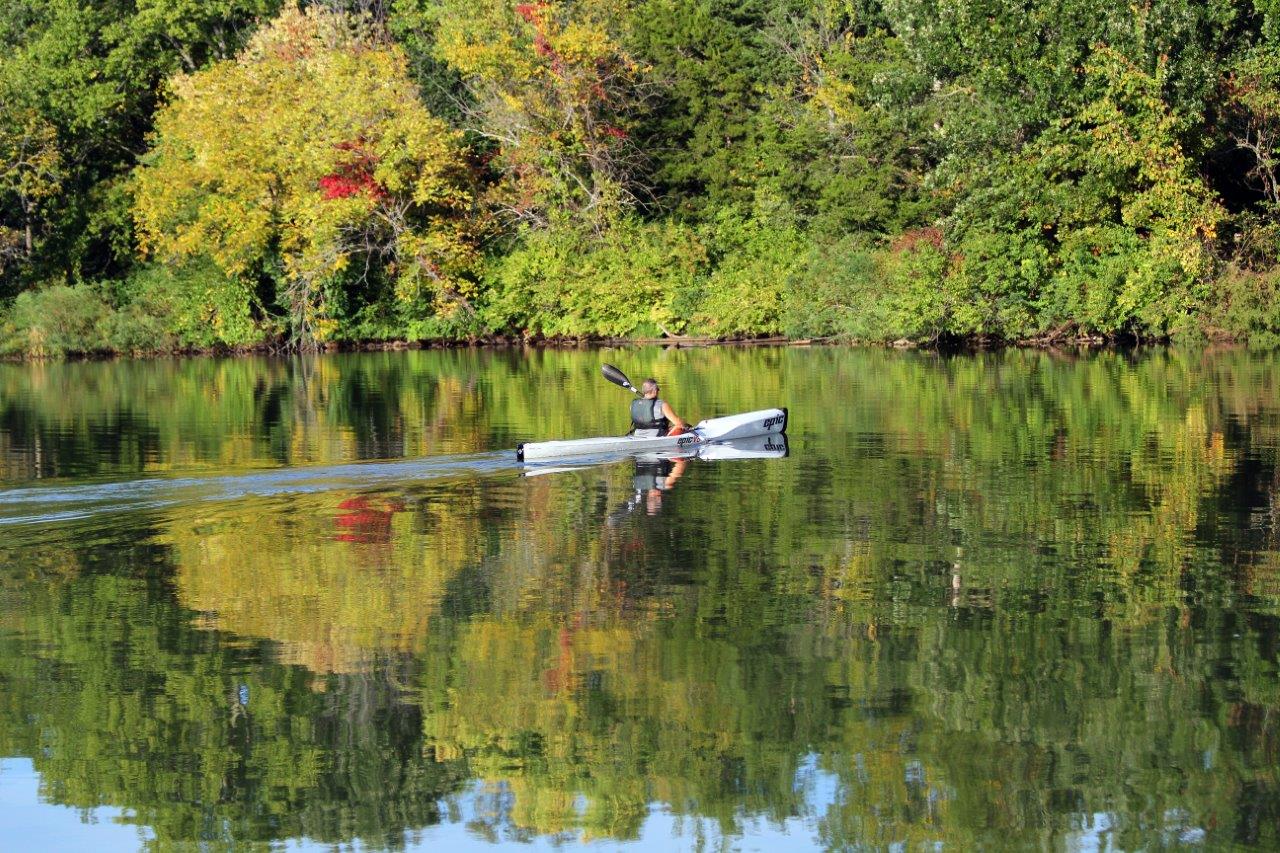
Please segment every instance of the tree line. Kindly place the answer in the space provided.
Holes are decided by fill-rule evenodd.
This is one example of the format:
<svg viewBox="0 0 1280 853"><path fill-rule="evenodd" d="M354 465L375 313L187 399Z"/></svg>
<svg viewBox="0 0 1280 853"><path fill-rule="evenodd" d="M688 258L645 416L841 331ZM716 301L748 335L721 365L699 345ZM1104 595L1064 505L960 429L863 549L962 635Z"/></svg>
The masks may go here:
<svg viewBox="0 0 1280 853"><path fill-rule="evenodd" d="M923 0L569 0L517 3L506 0L253 0L112 2L4 0L0 26L0 352L31 355L324 345L384 340L775 335L909 342L1202 338L1274 340L1280 239L1280 6L1272 0L1165 0L1120 8L1097 0L978 0L957 5Z"/></svg>

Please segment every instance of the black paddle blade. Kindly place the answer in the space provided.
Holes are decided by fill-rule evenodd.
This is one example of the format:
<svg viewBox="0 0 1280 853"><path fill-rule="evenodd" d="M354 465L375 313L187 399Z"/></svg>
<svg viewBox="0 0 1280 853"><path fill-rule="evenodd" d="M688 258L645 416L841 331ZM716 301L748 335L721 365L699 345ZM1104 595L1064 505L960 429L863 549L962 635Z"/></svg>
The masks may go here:
<svg viewBox="0 0 1280 853"><path fill-rule="evenodd" d="M631 391L638 393L624 373L616 367L606 363L602 365L602 375L609 381Z"/></svg>

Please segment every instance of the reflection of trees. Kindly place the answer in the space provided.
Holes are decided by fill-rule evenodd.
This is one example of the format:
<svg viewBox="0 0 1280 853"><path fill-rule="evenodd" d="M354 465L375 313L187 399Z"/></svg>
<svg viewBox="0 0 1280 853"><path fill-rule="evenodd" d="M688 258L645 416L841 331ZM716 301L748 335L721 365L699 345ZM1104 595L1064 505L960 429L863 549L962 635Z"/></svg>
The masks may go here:
<svg viewBox="0 0 1280 853"><path fill-rule="evenodd" d="M749 471L752 483L733 482L747 468L716 470L718 488L698 497L712 503L646 531L641 549L551 539L524 553L551 555L535 596L495 598L495 617L459 626L441 694L428 690L427 736L446 754L470 755L474 770L516 791L515 823L547 833L581 825L592 834L631 833L636 826L592 815L640 814L649 798L720 817L803 808L791 792L800 756L817 749L850 796L821 819L830 842L884 844L900 839L1038 843L1070 833L1087 814L1108 812L1124 846L1163 832L1220 832L1226 815L1263 815L1253 839L1277 836L1266 795L1276 783L1250 766L1278 744L1249 708L1276 708L1274 683L1273 626L1253 616L1242 640L1202 623L1220 613L1234 592L1222 586L1223 560L1248 537L1224 535L1207 547L1197 533L1217 521L1216 497L1240 470L1241 441L1262 437L1238 432L1240 416L1277 405L1270 377L1261 386L1270 403L1241 399L1229 378L1220 397L1205 393L1199 367L1170 356L1132 364L1108 355L1075 365L1037 354L950 361L899 359L887 363L854 412L832 412L831 442L874 434L876 443L834 449L827 458ZM633 610L662 617L651 623L628 616L595 644L561 617L571 592L602 573L644 599ZM590 511L564 496L540 505L560 507L569 530L590 530ZM673 671L671 655L687 644L699 650ZM1261 706L1229 699L1236 689L1265 697ZM579 817L567 790L588 796L588 814ZM1248 671L1223 673L1222 660L1254 661ZM840 709L832 697L857 697L853 709ZM508 572L526 578L530 568L520 560Z"/></svg>
<svg viewBox="0 0 1280 853"><path fill-rule="evenodd" d="M152 539L173 589L109 574L85 576L36 550L14 552L4 565L37 567L11 581L29 615L4 612L2 626L40 635L57 654L25 662L16 644L0 649L0 674L21 683L5 719L52 702L39 730L84 750L78 704L119 702L116 693L198 697L164 699L160 739L146 753L208 768L234 796L300 815L327 814L360 783L400 774L359 825L374 835L433 820L418 794L480 776L503 804L477 818L476 830L503 837L545 833L632 838L655 800L682 816L716 819L730 834L749 817L809 816L829 846L950 843L955 846L1057 846L1091 814L1107 814L1122 848L1182 837L1275 845L1280 587L1274 523L1280 366L1240 352L1200 363L1171 352L1135 360L1109 353L1078 360L1036 352L947 358L830 349L666 355L664 380L715 412L776 398L792 405L795 457L778 463L694 464L657 519L638 514L607 530L601 519L632 487L627 466L521 480L504 477L409 486L397 493L313 495L174 513ZM303 391L288 375L222 365L225 410L246 412L241 440L213 437L197 451L156 421L154 446L162 459L345 458L344 454L441 452L510 445L519 437L584 433L617 401L610 388L573 388L549 404L521 374L596 369L583 353L540 353L526 363L500 353L418 354L316 362ZM85 766L43 764L45 778L79 792L65 801L148 802L143 781L117 780L120 757L102 745ZM250 685L251 740L204 732L242 681ZM137 749L156 725L144 711L123 708L96 725ZM260 784L275 764L304 768L281 793ZM18 723L12 749L30 755L41 746L34 728ZM839 796L812 796L797 779L826 773ZM95 687L62 684L78 668L103 670ZM264 825L239 816L227 831L271 838ZM224 789L183 790L175 772L173 798L218 798ZM190 631L168 594L215 632ZM250 639L238 652L218 645L229 633ZM272 640L276 663L262 663L260 640ZM147 663L117 657L137 644ZM100 647L72 652L82 634Z"/></svg>
<svg viewBox="0 0 1280 853"><path fill-rule="evenodd" d="M807 665L787 655L759 650L748 656L724 640L669 635L663 629L637 630L632 623L591 629L558 628L551 624L484 622L466 627L443 672L433 674L424 694L426 736L441 756L466 756L473 772L494 783L503 782L516 794L510 820L519 828L545 834L581 828L589 836L634 837L651 801L665 802L678 814L715 818L725 832L734 833L744 815L780 820L807 812L802 793L796 790L796 776L807 752L829 743L839 721L841 704L823 674L828 662L818 659ZM899 838L903 830L920 838L937 815L912 814L908 801L916 794L901 784L911 762L900 749L909 724L904 714L881 720L875 708L848 710L846 735L856 743L858 809L882 814L870 837ZM851 771L853 752L831 757ZM587 798L580 813L576 795Z"/></svg>
<svg viewBox="0 0 1280 853"><path fill-rule="evenodd" d="M322 683L301 667L264 663L260 648L223 644L217 635L191 628L187 614L173 606L159 578L88 575L64 582L11 585L3 591L18 615L7 622L23 638L0 640L0 751L30 756L41 775L43 797L82 809L109 803L127 807L131 821L152 827L159 845L196 840L215 846L298 836L336 842L358 837L398 846L406 829L438 822L438 800L462 781L458 764L424 759L421 750L421 716L416 705L407 703L397 682L412 675L371 670L359 676L331 677Z"/></svg>
<svg viewBox="0 0 1280 853"><path fill-rule="evenodd" d="M178 567L175 578L180 603L203 614L203 625L279 642L281 660L302 664L319 673L338 672L358 673L386 654L406 655L418 646L452 578L477 559L476 544L480 535L479 489L475 481L459 484L446 500L427 498L410 514L401 499L371 496L335 501L299 498L270 510L252 505L211 511L207 517L181 517L161 539L172 546ZM355 512L365 528L353 538L362 528L344 522Z"/></svg>

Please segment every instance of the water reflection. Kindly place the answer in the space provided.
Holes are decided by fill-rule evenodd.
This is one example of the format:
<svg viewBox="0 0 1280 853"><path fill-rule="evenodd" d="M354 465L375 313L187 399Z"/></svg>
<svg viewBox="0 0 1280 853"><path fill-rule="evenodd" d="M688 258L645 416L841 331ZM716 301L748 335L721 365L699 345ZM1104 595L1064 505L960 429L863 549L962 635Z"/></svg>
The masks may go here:
<svg viewBox="0 0 1280 853"><path fill-rule="evenodd" d="M591 840L844 847L1275 846L1280 842L1278 755L1280 567L1276 519L1280 363L1249 353L1061 356L1018 352L961 358L824 349L629 353L634 369L705 402L709 415L787 403L793 415L790 458L616 460L555 470L516 466L509 450L520 440L618 431L595 420L617 397L597 376L600 353L400 353L291 362L260 360L0 367L0 443L6 462L0 521L0 568L0 755L30 759L47 802L118 810L159 847L196 840L211 845L293 839L371 844Z"/></svg>
<svg viewBox="0 0 1280 853"><path fill-rule="evenodd" d="M643 500L647 514L656 515L661 508L664 493L675 487L676 483L683 475L688 462L685 458L672 459L636 460L633 484L637 499Z"/></svg>
<svg viewBox="0 0 1280 853"><path fill-rule="evenodd" d="M755 459L783 459L789 454L786 434L777 434L728 441L702 446L693 450L679 450L666 453L642 453L633 457L633 493L608 514L605 522L607 527L617 527L629 516L643 506L647 516L657 516L662 507L664 497L684 475L691 461L714 462ZM550 468L557 473L574 468Z"/></svg>
<svg viewBox="0 0 1280 853"><path fill-rule="evenodd" d="M390 545L392 541L392 520L395 514L406 510L403 501L393 498L379 500L365 496L356 496L342 501L338 505L339 513L334 516L333 522L338 531L335 537L336 541L366 544Z"/></svg>

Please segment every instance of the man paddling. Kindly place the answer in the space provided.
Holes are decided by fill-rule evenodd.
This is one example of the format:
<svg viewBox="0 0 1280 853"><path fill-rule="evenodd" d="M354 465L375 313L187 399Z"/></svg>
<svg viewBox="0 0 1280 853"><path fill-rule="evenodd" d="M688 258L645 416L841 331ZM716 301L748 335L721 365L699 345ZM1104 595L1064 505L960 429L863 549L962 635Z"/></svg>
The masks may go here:
<svg viewBox="0 0 1280 853"><path fill-rule="evenodd" d="M659 398L659 386L655 379L649 378L644 380L641 386L641 397L633 401L631 405L632 434L639 436L653 436L678 435L691 427L676 414L669 404Z"/></svg>

